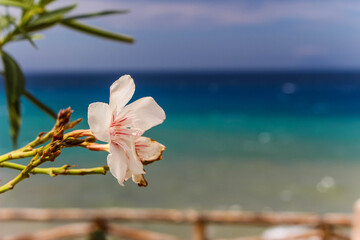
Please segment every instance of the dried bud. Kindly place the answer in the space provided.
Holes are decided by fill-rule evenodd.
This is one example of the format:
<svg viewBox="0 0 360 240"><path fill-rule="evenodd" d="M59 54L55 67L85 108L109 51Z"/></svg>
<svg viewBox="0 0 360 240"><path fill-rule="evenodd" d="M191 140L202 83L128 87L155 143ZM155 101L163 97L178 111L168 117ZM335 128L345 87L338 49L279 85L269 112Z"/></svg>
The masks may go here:
<svg viewBox="0 0 360 240"><path fill-rule="evenodd" d="M58 140L62 140L63 138L65 127L65 126L70 120L71 115L73 112L69 106L67 109L63 109L59 111L57 121L54 128L53 141Z"/></svg>
<svg viewBox="0 0 360 240"><path fill-rule="evenodd" d="M73 110L71 110L71 107L66 108L68 109L64 109L60 110L58 114L57 125L62 126L66 125L68 123L73 112Z"/></svg>

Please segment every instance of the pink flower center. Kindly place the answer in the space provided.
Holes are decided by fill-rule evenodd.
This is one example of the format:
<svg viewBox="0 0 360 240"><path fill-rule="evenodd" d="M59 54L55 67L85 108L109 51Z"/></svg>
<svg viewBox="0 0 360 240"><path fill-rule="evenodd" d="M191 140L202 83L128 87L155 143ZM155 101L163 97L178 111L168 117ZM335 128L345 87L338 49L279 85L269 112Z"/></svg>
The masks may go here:
<svg viewBox="0 0 360 240"><path fill-rule="evenodd" d="M109 128L111 141L112 140L116 143L118 143L125 139L123 138L136 137L141 136L142 132L141 129L135 127L134 128L131 114L126 113L123 117L116 119L115 115L113 115L112 120L112 121Z"/></svg>

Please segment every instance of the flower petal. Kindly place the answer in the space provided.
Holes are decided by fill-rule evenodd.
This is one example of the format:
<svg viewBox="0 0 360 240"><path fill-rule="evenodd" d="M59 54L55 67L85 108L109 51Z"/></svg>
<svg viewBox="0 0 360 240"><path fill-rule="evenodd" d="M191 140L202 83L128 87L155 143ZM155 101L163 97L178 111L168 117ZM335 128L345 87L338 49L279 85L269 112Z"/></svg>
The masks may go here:
<svg viewBox="0 0 360 240"><path fill-rule="evenodd" d="M109 142L110 140L109 128L111 120L111 113L109 105L105 103L100 102L97 102L90 104L88 108L88 122L91 131L95 136L98 139L105 142Z"/></svg>
<svg viewBox="0 0 360 240"><path fill-rule="evenodd" d="M132 175L132 179L136 184L137 182L138 186L142 187L146 187L148 184L146 180L143 175L144 174L134 174Z"/></svg>
<svg viewBox="0 0 360 240"><path fill-rule="evenodd" d="M141 129L143 132L155 126L160 124L164 121L166 116L164 111L155 101L152 97L144 97L124 107L122 112L126 118L127 115L131 119L133 127Z"/></svg>
<svg viewBox="0 0 360 240"><path fill-rule="evenodd" d="M123 182L124 182L128 168L128 159L124 150L119 146L115 144L111 143L110 146L110 153L107 158L107 162L111 173L118 181L120 185L124 186Z"/></svg>
<svg viewBox="0 0 360 240"><path fill-rule="evenodd" d="M132 174L130 170L128 168L125 176L125 181L126 181L133 176L132 175Z"/></svg>
<svg viewBox="0 0 360 240"><path fill-rule="evenodd" d="M112 111L118 110L122 108L129 102L133 95L135 90L135 85L133 80L130 75L124 75L121 77L111 85L110 90L110 97L109 104Z"/></svg>
<svg viewBox="0 0 360 240"><path fill-rule="evenodd" d="M123 138L121 142L117 143L119 144L118 146L123 149L126 155L128 162L127 160L128 168L128 172L126 172L125 179L126 180L133 174L144 174L145 172L143 168L143 165L138 156L136 153L135 147L135 143L133 137L126 137L128 138Z"/></svg>
<svg viewBox="0 0 360 240"><path fill-rule="evenodd" d="M149 164L155 161L161 160L162 158L162 153L166 148L165 146L150 138L144 137L140 137L136 139L135 143L136 151L140 159L143 163L145 165Z"/></svg>
<svg viewBox="0 0 360 240"><path fill-rule="evenodd" d="M132 174L145 174L145 173L142 162L140 160L137 154L136 155L135 143L133 139L129 139L127 142L128 149L127 151L129 159L129 170L130 170Z"/></svg>

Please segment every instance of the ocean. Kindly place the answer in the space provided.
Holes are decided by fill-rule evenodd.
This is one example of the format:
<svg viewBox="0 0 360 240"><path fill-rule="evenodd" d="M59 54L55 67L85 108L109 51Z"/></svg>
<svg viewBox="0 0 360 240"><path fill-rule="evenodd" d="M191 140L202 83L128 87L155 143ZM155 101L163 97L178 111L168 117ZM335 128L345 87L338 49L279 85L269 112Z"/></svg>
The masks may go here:
<svg viewBox="0 0 360 240"><path fill-rule="evenodd" d="M110 84L122 75L129 73L135 79L136 90L132 101L145 96L152 96L165 111L168 119L163 123L144 134L158 141L167 147L162 160L146 167L146 178L150 185L146 188L140 188L129 180L122 188L110 173L105 176L59 176L55 178L36 175L19 184L15 189L0 196L0 207L118 207L239 210L263 211L268 210L285 211L350 212L354 202L360 195L360 72L352 71L225 72L114 72L61 73L27 73L27 88L56 111L71 106L74 111L73 118L84 118L79 128L87 128L87 108L90 103L99 101L108 102ZM23 98L22 103L23 121L18 145L23 145L44 131L51 129L54 121ZM106 165L106 154L79 149L65 149L60 157L53 164L59 166L68 163L86 167ZM0 153L11 151L4 87L0 85ZM0 169L0 179L4 182L16 174L16 170Z"/></svg>

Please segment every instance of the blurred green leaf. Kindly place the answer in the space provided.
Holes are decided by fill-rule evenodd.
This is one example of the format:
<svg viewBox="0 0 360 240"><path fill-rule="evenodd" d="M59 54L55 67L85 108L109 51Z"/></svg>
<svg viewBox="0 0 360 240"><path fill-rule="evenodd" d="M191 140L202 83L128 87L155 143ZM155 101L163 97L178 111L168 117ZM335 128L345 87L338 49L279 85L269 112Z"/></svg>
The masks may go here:
<svg viewBox="0 0 360 240"><path fill-rule="evenodd" d="M42 110L44 112L54 119L58 118L57 117L57 114L50 108L43 103L27 90L25 88L23 93L26 98L36 106Z"/></svg>
<svg viewBox="0 0 360 240"><path fill-rule="evenodd" d="M43 7L55 1L56 0L40 0L39 2L39 6Z"/></svg>
<svg viewBox="0 0 360 240"><path fill-rule="evenodd" d="M16 24L15 19L8 16L8 22L9 26L8 27L12 25L14 28L16 30L14 31L23 34L20 36L24 39L28 40L33 47L36 48L38 48L37 47L33 41L30 34L29 34L23 29ZM15 34L12 38L13 41L16 40L17 36Z"/></svg>
<svg viewBox="0 0 360 240"><path fill-rule="evenodd" d="M31 38L32 41L39 40L41 40L45 38L45 36L41 34L29 34L28 37ZM28 40L28 38L26 36L22 35L14 37L13 41L17 41Z"/></svg>
<svg viewBox="0 0 360 240"><path fill-rule="evenodd" d="M9 15L1 15L0 18L0 31L1 31L7 28L15 22L15 18Z"/></svg>
<svg viewBox="0 0 360 240"><path fill-rule="evenodd" d="M39 14L39 17L30 22L25 26L24 27L27 32L31 32L38 31L51 27L61 22L61 21L66 13L72 10L76 5L75 4L70 6L69 6L49 12L44 12L46 13ZM16 32L17 35L20 32Z"/></svg>
<svg viewBox="0 0 360 240"><path fill-rule="evenodd" d="M61 21L61 19L60 17L57 21L46 23L48 24L41 24L32 26L28 26L26 27L26 31L30 33L31 32L43 30L53 26ZM21 32L16 32L16 34L18 34Z"/></svg>
<svg viewBox="0 0 360 240"><path fill-rule="evenodd" d="M14 7L18 7L21 8L26 9L30 8L30 5L22 1L10 0L0 0L0 5L10 6Z"/></svg>
<svg viewBox="0 0 360 240"><path fill-rule="evenodd" d="M41 14L44 10L41 8L35 5L32 5L30 9L23 12L22 16L18 25L21 26L25 26L30 21L31 21L34 16Z"/></svg>
<svg viewBox="0 0 360 240"><path fill-rule="evenodd" d="M67 27L81 32L100 37L112 40L124 42L128 43L132 43L135 41L132 37L124 35L114 33L106 31L102 29L87 25L74 20L66 20L61 22L61 24Z"/></svg>
<svg viewBox="0 0 360 240"><path fill-rule="evenodd" d="M52 25L57 23L61 20L62 20L65 14L72 10L76 7L76 3L72 5L68 6L51 11L42 13L34 20L30 22L29 21L28 27L32 28L40 25Z"/></svg>
<svg viewBox="0 0 360 240"><path fill-rule="evenodd" d="M14 35L16 36L11 40L14 41L15 41L20 38L20 39L24 40L28 40L31 45L36 49L37 49L37 47L33 40L32 35L28 33L23 29L16 25L14 25L14 26L17 31L18 32L22 34L19 36Z"/></svg>
<svg viewBox="0 0 360 240"><path fill-rule="evenodd" d="M4 70L3 76L6 90L8 110L10 123L10 130L13 146L16 146L16 144L20 127L21 121L20 102L20 98L24 91L25 87L25 78L23 73L21 69L14 59L4 51L2 51L1 54Z"/></svg>
<svg viewBox="0 0 360 240"><path fill-rule="evenodd" d="M34 0L18 0L18 1L24 2L30 5L33 5L34 4Z"/></svg>
<svg viewBox="0 0 360 240"><path fill-rule="evenodd" d="M28 40L28 41L36 50L38 48L34 41L33 40L30 34L29 34L25 32L23 34L23 38L27 40Z"/></svg>
<svg viewBox="0 0 360 240"><path fill-rule="evenodd" d="M128 13L128 10L110 10L108 11L103 11L92 13L78 15L65 18L64 17L64 21L70 20L81 19L97 17L102 16L117 14L124 14Z"/></svg>

